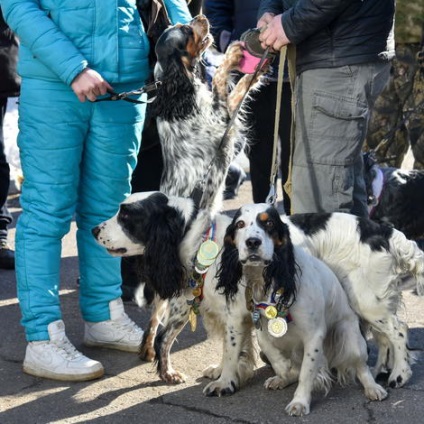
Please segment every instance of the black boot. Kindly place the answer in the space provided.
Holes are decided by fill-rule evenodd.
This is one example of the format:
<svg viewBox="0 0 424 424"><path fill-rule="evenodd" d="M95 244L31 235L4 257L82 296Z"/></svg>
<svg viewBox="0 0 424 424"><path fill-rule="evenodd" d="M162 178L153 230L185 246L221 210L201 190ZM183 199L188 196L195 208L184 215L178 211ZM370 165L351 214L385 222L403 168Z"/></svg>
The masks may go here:
<svg viewBox="0 0 424 424"><path fill-rule="evenodd" d="M8 245L6 240L0 240L0 269L14 270L15 268L15 258L14 251L10 249Z"/></svg>

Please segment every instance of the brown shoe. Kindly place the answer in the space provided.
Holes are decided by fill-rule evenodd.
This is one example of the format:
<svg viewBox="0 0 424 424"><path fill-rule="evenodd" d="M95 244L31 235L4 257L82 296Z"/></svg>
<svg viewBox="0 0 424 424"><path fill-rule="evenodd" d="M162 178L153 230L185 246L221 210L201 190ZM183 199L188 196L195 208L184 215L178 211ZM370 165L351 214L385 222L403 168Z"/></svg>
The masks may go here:
<svg viewBox="0 0 424 424"><path fill-rule="evenodd" d="M15 258L14 251L10 249L6 241L0 241L0 269L14 270L15 268Z"/></svg>

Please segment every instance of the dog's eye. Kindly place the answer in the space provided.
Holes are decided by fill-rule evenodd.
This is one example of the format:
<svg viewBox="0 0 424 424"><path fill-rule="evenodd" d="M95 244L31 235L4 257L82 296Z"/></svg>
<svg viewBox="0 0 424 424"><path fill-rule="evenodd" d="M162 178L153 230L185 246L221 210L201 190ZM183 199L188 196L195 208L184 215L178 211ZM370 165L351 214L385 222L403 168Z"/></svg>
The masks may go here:
<svg viewBox="0 0 424 424"><path fill-rule="evenodd" d="M270 220L267 220L265 225L266 225L267 228L273 228L274 226L274 222Z"/></svg>
<svg viewBox="0 0 424 424"><path fill-rule="evenodd" d="M245 222L241 220L237 222L236 225L237 228L240 229L245 227Z"/></svg>

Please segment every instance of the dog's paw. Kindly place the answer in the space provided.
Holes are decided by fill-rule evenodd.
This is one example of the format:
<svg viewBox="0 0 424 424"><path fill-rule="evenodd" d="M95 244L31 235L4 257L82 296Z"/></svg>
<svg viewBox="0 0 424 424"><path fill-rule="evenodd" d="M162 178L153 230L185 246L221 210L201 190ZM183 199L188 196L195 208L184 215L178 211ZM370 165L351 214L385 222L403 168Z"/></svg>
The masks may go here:
<svg viewBox="0 0 424 424"><path fill-rule="evenodd" d="M160 373L160 376L161 380L162 380L168 384L180 384L185 382L187 377L183 374L177 371L173 370L169 370L166 372Z"/></svg>
<svg viewBox="0 0 424 424"><path fill-rule="evenodd" d="M277 390L285 388L288 384L284 379L278 376L274 376L267 379L264 384L265 389L272 390Z"/></svg>
<svg viewBox="0 0 424 424"><path fill-rule="evenodd" d="M403 387L406 383L410 379L412 375L412 371L410 367L405 365L404 369L403 369L399 371L395 369L391 373L388 380L388 386L391 388L398 388Z"/></svg>
<svg viewBox="0 0 424 424"><path fill-rule="evenodd" d="M287 413L291 416L303 416L309 414L310 410L310 407L308 403L294 400L292 400L286 407L285 409Z"/></svg>
<svg viewBox="0 0 424 424"><path fill-rule="evenodd" d="M374 386L368 387L365 388L365 396L369 399L373 401L381 401L385 399L388 395L387 391L381 386L379 384L375 384Z"/></svg>
<svg viewBox="0 0 424 424"><path fill-rule="evenodd" d="M243 56L243 49L244 51L242 44L238 41L234 41L228 48L225 54L225 59L227 67L232 70L238 70L240 62Z"/></svg>
<svg viewBox="0 0 424 424"><path fill-rule="evenodd" d="M156 357L156 355L155 350L151 347L146 345L142 345L140 348L139 355L140 359L147 362L151 362L155 361Z"/></svg>
<svg viewBox="0 0 424 424"><path fill-rule="evenodd" d="M216 380L220 377L222 370L223 369L219 366L215 366L213 365L203 370L203 373L202 373L205 378L210 378L208 379Z"/></svg>
<svg viewBox="0 0 424 424"><path fill-rule="evenodd" d="M205 387L203 391L204 395L209 397L216 396L220 397L225 396L233 395L239 388L239 384L236 378L232 379L219 379L210 383Z"/></svg>

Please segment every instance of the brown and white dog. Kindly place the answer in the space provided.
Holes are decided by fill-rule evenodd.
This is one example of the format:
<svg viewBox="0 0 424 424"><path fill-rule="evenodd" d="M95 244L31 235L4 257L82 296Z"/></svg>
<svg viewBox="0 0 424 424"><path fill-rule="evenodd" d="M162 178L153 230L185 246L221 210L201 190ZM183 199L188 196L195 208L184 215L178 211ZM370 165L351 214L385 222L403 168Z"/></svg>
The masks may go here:
<svg viewBox="0 0 424 424"><path fill-rule="evenodd" d="M290 234L290 227L282 221L277 210L266 204L254 204L241 207L226 232L219 273L218 289L222 288L229 302L236 297L243 286L257 331L259 346L268 359L276 375L265 382L266 389L282 389L294 383L298 383L293 399L286 407L287 414L298 416L310 413L310 405L313 388L328 391L333 380L345 384L358 379L365 389L365 395L371 400L383 400L388 393L375 382L367 365L367 346L360 330L358 317L350 307L346 294L334 273L323 262L312 256L303 248L293 245Z"/></svg>

